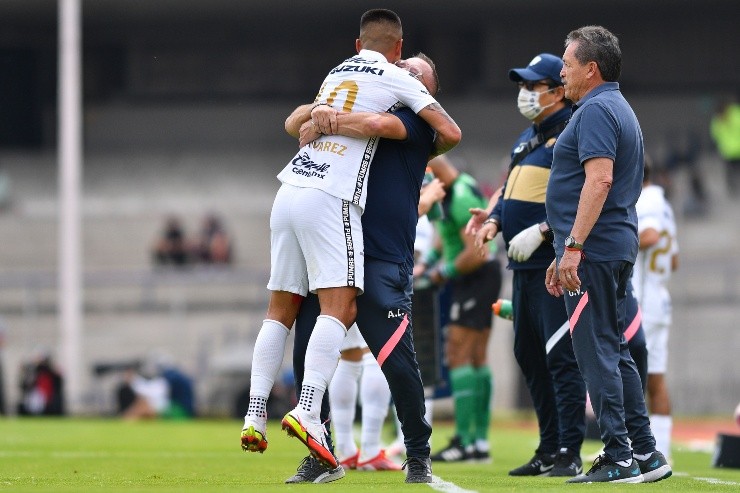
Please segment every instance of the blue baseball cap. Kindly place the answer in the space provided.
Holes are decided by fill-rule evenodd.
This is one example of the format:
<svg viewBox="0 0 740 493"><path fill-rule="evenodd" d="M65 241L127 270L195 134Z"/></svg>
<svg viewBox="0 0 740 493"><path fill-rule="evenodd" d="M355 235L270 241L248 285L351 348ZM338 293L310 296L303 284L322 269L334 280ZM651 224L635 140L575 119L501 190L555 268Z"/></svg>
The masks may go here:
<svg viewBox="0 0 740 493"><path fill-rule="evenodd" d="M509 71L509 79L516 82L525 81L535 81L549 79L559 84L562 84L560 75L563 65L561 58L549 53L543 53L534 57L526 68L514 68Z"/></svg>

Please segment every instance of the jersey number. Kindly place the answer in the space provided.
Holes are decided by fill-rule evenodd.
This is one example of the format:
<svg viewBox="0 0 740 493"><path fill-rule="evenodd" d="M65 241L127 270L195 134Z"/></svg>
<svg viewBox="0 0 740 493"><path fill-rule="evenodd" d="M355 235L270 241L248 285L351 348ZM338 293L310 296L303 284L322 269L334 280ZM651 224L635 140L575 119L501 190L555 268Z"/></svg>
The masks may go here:
<svg viewBox="0 0 740 493"><path fill-rule="evenodd" d="M651 255L650 260L649 267L650 271L659 273L660 274L664 274L666 270L662 267L659 267L657 259L659 255L670 253L671 247L672 239L668 231L663 231L659 234L661 241L664 237L666 239L664 247L654 249Z"/></svg>
<svg viewBox="0 0 740 493"><path fill-rule="evenodd" d="M356 100L359 89L358 84L354 81L347 80L340 83L330 93L326 101L327 104L332 105L340 92L346 91L346 97L342 109L345 112L351 112ZM323 93L324 86L322 87L319 94Z"/></svg>

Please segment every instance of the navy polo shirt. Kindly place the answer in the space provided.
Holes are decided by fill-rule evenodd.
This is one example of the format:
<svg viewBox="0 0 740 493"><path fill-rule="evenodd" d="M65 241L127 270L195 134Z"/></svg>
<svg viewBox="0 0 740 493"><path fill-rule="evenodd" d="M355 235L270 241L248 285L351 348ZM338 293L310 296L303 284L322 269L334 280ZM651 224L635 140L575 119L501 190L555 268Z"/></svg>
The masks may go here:
<svg viewBox="0 0 740 493"><path fill-rule="evenodd" d="M433 151L434 131L423 119L406 107L392 113L405 124L407 132L407 140L381 139L372 162L368 183L367 202L362 218L365 256L396 263L406 263L409 269L413 268L414 243L418 218L418 205L421 185L429 158Z"/></svg>
<svg viewBox="0 0 740 493"><path fill-rule="evenodd" d="M619 83L607 82L591 90L574 108L574 112L569 123L556 142L552 167L547 188L546 199L547 218L555 233L555 251L560 257L564 250L564 240L571 232L575 219L581 191L585 181L584 163L591 158L605 157L613 160L613 182L598 220L583 245L587 258L593 261L625 260L634 263L638 251L637 218L635 206L641 190L644 161L643 137L635 114L619 90Z"/></svg>

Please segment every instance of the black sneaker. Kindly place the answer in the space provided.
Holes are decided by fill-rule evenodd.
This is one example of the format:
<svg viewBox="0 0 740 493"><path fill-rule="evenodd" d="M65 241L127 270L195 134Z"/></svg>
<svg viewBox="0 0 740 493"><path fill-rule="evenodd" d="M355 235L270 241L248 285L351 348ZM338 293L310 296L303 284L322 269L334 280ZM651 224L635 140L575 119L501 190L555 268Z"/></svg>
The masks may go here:
<svg viewBox="0 0 740 493"><path fill-rule="evenodd" d="M437 453L432 455L431 458L433 461L446 462L455 462L466 461L468 458L468 453L463 445L459 436L454 436L447 447Z"/></svg>
<svg viewBox="0 0 740 493"><path fill-rule="evenodd" d="M491 463L491 458L489 450L482 450L478 448L473 446L474 447L469 447L466 451L467 456L467 460L471 462L484 463Z"/></svg>
<svg viewBox="0 0 740 493"><path fill-rule="evenodd" d="M644 478L644 482L656 482L669 477L672 475L672 469L665 457L661 452L656 450L646 459L642 461L637 459L635 459L639 466Z"/></svg>
<svg viewBox="0 0 740 493"><path fill-rule="evenodd" d="M432 483L432 471L430 458L410 457L403 463L402 468L407 471L405 482L408 483Z"/></svg>
<svg viewBox="0 0 740 493"><path fill-rule="evenodd" d="M285 481L285 483L326 483L340 479L345 476L345 472L341 464L336 468L332 469L322 464L312 456L309 455L303 459L297 470L296 474Z"/></svg>
<svg viewBox="0 0 740 493"><path fill-rule="evenodd" d="M572 477L581 474L583 470L582 461L579 455L571 452L567 448L563 448L555 455L554 465L550 473L550 477Z"/></svg>
<svg viewBox="0 0 740 493"><path fill-rule="evenodd" d="M566 483L585 483L602 482L625 483L642 483L644 479L637 461L633 459L628 467L621 466L608 457L605 453L596 458L591 469L584 475L580 475L567 480Z"/></svg>
<svg viewBox="0 0 740 493"><path fill-rule="evenodd" d="M549 476L550 473L554 466L555 454L537 452L527 463L515 469L511 470L508 474L511 476Z"/></svg>

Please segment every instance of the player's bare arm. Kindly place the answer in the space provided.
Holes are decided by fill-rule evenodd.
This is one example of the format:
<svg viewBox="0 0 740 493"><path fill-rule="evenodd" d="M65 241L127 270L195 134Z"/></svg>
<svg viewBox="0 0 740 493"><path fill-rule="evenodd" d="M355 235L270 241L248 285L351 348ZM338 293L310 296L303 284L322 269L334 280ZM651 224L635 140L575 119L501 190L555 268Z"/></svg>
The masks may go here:
<svg viewBox="0 0 740 493"><path fill-rule="evenodd" d="M311 118L311 111L314 104L306 104L298 107L287 117L284 127L288 134L295 138L299 138L300 126Z"/></svg>
<svg viewBox="0 0 740 493"><path fill-rule="evenodd" d="M647 228L640 233L639 238L639 249L643 250L647 249L656 244L657 244L660 239L660 233L654 228Z"/></svg>
<svg viewBox="0 0 740 493"><path fill-rule="evenodd" d="M397 140L404 140L408 136L406 128L399 118L389 113L371 113L367 112L347 113L336 113L336 130L323 127L315 123L318 115L328 110L319 107L312 113L313 119L304 123L300 129L300 146L308 144L323 134L330 135L340 135L355 138L365 138L375 136Z"/></svg>
<svg viewBox="0 0 740 493"><path fill-rule="evenodd" d="M443 154L456 146L460 141L462 136L460 128L451 117L450 117L439 103L433 103L421 110L418 114L422 118L436 131L437 135L434 142L435 146L435 155Z"/></svg>
<svg viewBox="0 0 740 493"><path fill-rule="evenodd" d="M584 243L601 213L607 196L611 188L613 177L613 162L610 158L599 157L587 160L584 164L585 180L581 193L574 223L570 234L580 243ZM568 291L576 291L581 285L577 270L581 259L581 252L566 249L558 265L558 273L562 284Z"/></svg>
<svg viewBox="0 0 740 493"><path fill-rule="evenodd" d="M435 203L443 199L446 194L443 183L437 178L435 178L426 185L422 187L418 207L418 212L419 216L426 215Z"/></svg>

